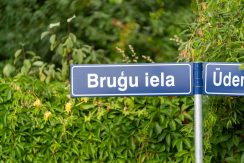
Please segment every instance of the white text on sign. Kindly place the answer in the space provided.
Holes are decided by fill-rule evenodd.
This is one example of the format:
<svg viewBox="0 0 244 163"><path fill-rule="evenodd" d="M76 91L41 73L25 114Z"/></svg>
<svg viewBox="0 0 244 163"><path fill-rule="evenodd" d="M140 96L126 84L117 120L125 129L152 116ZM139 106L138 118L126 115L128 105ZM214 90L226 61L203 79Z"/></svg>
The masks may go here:
<svg viewBox="0 0 244 163"><path fill-rule="evenodd" d="M139 87L139 80L140 80L138 76L126 76L126 74L122 71L119 77L113 76L99 76L98 74L94 73L88 73L87 76L87 87L90 88L105 88L103 87L111 88L115 88L117 87L119 91L126 91L128 88ZM165 75L164 71L160 73L160 76L152 75L151 75L147 72L146 71L144 78L145 82L145 87L174 87L175 85L175 77L172 75Z"/></svg>
<svg viewBox="0 0 244 163"><path fill-rule="evenodd" d="M242 88L244 85L244 76L242 76L232 75L232 72L228 72L228 74L224 75L223 74L223 73L220 68L216 68L214 72L213 73L213 81L214 85L218 87L224 85L222 86L230 87L232 86L237 87L241 86Z"/></svg>

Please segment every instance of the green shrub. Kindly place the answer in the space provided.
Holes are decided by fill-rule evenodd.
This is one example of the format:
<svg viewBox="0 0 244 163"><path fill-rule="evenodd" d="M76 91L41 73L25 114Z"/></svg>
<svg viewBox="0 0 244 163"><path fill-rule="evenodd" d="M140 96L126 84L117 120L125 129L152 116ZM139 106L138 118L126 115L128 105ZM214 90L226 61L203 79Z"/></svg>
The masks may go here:
<svg viewBox="0 0 244 163"><path fill-rule="evenodd" d="M177 46L174 42L169 40L172 36L180 34L182 30L186 27L187 22L192 19L192 14L189 9L190 4L190 0L185 1L153 0L108 0L104 1L98 0L75 0L71 2L64 0L21 0L15 1L1 0L0 5L0 36L0 61L4 58L8 59L13 57L14 51L21 48L26 51L30 50L34 51L42 57L45 61L52 62L57 58L50 52L48 48L43 48L48 46L47 41L40 41L40 33L46 30L46 25L52 23L60 22L61 26L58 30L58 33L63 36L67 34L67 30L66 26L68 26L68 32L76 33L76 35L83 44L93 45L95 50L99 49L103 49L107 57L117 62L121 62L114 47L118 46L123 49L127 47L128 44L132 44L137 50L139 54L151 55L159 61L173 60L177 53ZM66 20L76 14L76 18L69 26Z"/></svg>
<svg viewBox="0 0 244 163"><path fill-rule="evenodd" d="M16 71L13 78L3 78L0 82L0 104L4 107L0 107L0 123L1 127L0 136L0 159L4 162L106 162L163 162L193 162L194 158L193 149L193 139L192 108L193 102L191 97L147 97L87 98L80 98L72 99L70 96L70 85L67 79L68 70L67 66L71 63L90 63L99 62L100 60L92 60L88 58L98 53L86 49L90 46L82 46L74 34L70 33L63 37L60 37L54 33L49 33L50 47L61 59L62 66L59 70L52 64L48 64L44 62L33 52L29 51L17 50L15 54L14 67ZM125 62L137 62L140 57L135 52L132 46L128 46L131 54L127 53L120 49ZM143 56L144 57L140 58L152 63L151 57ZM11 66L4 67L7 71ZM23 58L25 62L21 62Z"/></svg>
<svg viewBox="0 0 244 163"><path fill-rule="evenodd" d="M243 34L244 28L243 24L244 10L244 5L242 0L235 0L231 1L227 0L207 0L196 5L196 11L197 17L195 22L191 24L191 31L192 35L190 39L181 46L181 52L179 56L180 61L181 60L211 62L244 62ZM205 106L203 107L204 115L204 138L205 162L244 162L244 156L243 125L244 101L243 97L205 97Z"/></svg>
<svg viewBox="0 0 244 163"><path fill-rule="evenodd" d="M189 162L193 160L192 113L191 109L193 104L189 97L178 98L174 97L144 97L136 98L132 97L116 98L83 98L71 99L69 91L69 82L52 82L47 84L35 78L26 76L21 76L11 79L1 79L0 90L0 138L1 142L0 147L0 159L4 162L148 162L163 162L175 161L178 162Z"/></svg>

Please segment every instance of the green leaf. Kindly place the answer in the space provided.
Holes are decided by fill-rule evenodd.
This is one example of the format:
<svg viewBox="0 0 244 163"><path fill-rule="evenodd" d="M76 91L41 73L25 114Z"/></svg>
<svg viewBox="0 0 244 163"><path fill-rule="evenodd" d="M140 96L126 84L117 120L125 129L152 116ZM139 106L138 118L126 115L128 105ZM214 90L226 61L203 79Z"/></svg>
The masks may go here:
<svg viewBox="0 0 244 163"><path fill-rule="evenodd" d="M126 98L125 101L125 105L129 107L130 108L134 108L134 100L131 98Z"/></svg>
<svg viewBox="0 0 244 163"><path fill-rule="evenodd" d="M164 118L164 123L162 125L163 130L164 129L168 127L169 122L169 118L166 116L165 120Z"/></svg>
<svg viewBox="0 0 244 163"><path fill-rule="evenodd" d="M146 158L146 156L144 152L139 159L140 159L140 162L144 162L144 161Z"/></svg>
<svg viewBox="0 0 244 163"><path fill-rule="evenodd" d="M238 146L240 142L240 138L238 136L234 135L232 138L232 140L235 146Z"/></svg>
<svg viewBox="0 0 244 163"><path fill-rule="evenodd" d="M35 57L36 55L36 53L32 51L26 51L26 54L28 54L32 57Z"/></svg>
<svg viewBox="0 0 244 163"><path fill-rule="evenodd" d="M180 151L176 154L176 156L177 158L182 157L184 155L188 154L189 152L190 151L182 150Z"/></svg>
<svg viewBox="0 0 244 163"><path fill-rule="evenodd" d="M39 67L43 65L45 63L41 61L35 61L33 64L33 66L35 66Z"/></svg>
<svg viewBox="0 0 244 163"><path fill-rule="evenodd" d="M165 147L166 148L164 144L162 144L160 148L160 152L161 152L165 151Z"/></svg>
<svg viewBox="0 0 244 163"><path fill-rule="evenodd" d="M3 74L7 77L8 77L15 71L15 67L10 64L6 64L3 69Z"/></svg>
<svg viewBox="0 0 244 163"><path fill-rule="evenodd" d="M160 115L160 123L163 124L165 119L165 116L164 115Z"/></svg>
<svg viewBox="0 0 244 163"><path fill-rule="evenodd" d="M62 56L64 56L64 48L62 44L59 44L57 49L57 53Z"/></svg>
<svg viewBox="0 0 244 163"><path fill-rule="evenodd" d="M181 152L183 148L183 144L182 140L179 140L176 144L176 146L179 153L180 150Z"/></svg>
<svg viewBox="0 0 244 163"><path fill-rule="evenodd" d="M171 135L169 133L166 137L166 142L169 147L171 144Z"/></svg>
<svg viewBox="0 0 244 163"><path fill-rule="evenodd" d="M73 43L76 43L77 41L76 35L75 35L72 33L69 34L69 35Z"/></svg>
<svg viewBox="0 0 244 163"><path fill-rule="evenodd" d="M184 113L184 117L190 120L194 120L193 119L188 113Z"/></svg>
<svg viewBox="0 0 244 163"><path fill-rule="evenodd" d="M169 123L170 129L173 131L177 130L176 129L176 124L174 120L171 120Z"/></svg>
<svg viewBox="0 0 244 163"><path fill-rule="evenodd" d="M178 141L181 141L178 139L173 139L172 143L172 147L175 147Z"/></svg>
<svg viewBox="0 0 244 163"><path fill-rule="evenodd" d="M191 143L189 139L187 138L186 138L182 141L184 141L184 143L187 147L188 148L190 149L191 147Z"/></svg>
<svg viewBox="0 0 244 163"><path fill-rule="evenodd" d="M20 55L22 51L22 49L18 49L15 53L14 55L16 59L17 58L20 56Z"/></svg>
<svg viewBox="0 0 244 163"><path fill-rule="evenodd" d="M136 149L135 139L134 141L133 137L132 136L130 140L131 144L131 147L133 151Z"/></svg>
<svg viewBox="0 0 244 163"><path fill-rule="evenodd" d="M74 45L72 40L71 37L68 37L65 42L64 45L65 43L66 47L70 49L73 48Z"/></svg>
<svg viewBox="0 0 244 163"><path fill-rule="evenodd" d="M31 61L29 59L25 59L24 62L24 64L21 69L21 73L23 74L27 74L29 71L31 67Z"/></svg>
<svg viewBox="0 0 244 163"><path fill-rule="evenodd" d="M87 110L95 107L94 106L93 104L82 104L81 107L83 110Z"/></svg>
<svg viewBox="0 0 244 163"><path fill-rule="evenodd" d="M162 132L162 128L156 121L155 125L156 133L157 135L161 133Z"/></svg>
<svg viewBox="0 0 244 163"><path fill-rule="evenodd" d="M191 161L189 160L188 162L188 156L184 156L183 163L189 163Z"/></svg>
<svg viewBox="0 0 244 163"><path fill-rule="evenodd" d="M74 63L82 64L83 63L83 59L85 56L85 55L82 51L81 49L75 49L72 54L72 56Z"/></svg>
<svg viewBox="0 0 244 163"><path fill-rule="evenodd" d="M49 40L50 44L54 44L56 41L56 35L54 34L52 35L51 36Z"/></svg>
<svg viewBox="0 0 244 163"><path fill-rule="evenodd" d="M167 134L168 133L164 131L158 138L158 141L162 141L165 137Z"/></svg>
<svg viewBox="0 0 244 163"><path fill-rule="evenodd" d="M242 153L241 158L241 163L244 163L244 153Z"/></svg>
<svg viewBox="0 0 244 163"><path fill-rule="evenodd" d="M42 33L41 36L41 40L45 37L50 34L50 31L46 31Z"/></svg>

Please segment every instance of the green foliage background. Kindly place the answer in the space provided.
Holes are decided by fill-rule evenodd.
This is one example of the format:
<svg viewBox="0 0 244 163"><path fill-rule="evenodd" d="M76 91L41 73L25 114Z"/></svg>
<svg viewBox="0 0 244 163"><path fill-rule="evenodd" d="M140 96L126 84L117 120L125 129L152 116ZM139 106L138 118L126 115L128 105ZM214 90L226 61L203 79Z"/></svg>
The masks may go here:
<svg viewBox="0 0 244 163"><path fill-rule="evenodd" d="M239 0L208 0L201 2L158 0L146 1L108 0L75 0L71 2L64 0L47 0L43 1L35 0L28 1L24 0L15 1L1 0L0 5L0 47L0 66L3 70L0 75L0 162L126 162L194 162L193 127L193 97L128 97L94 98L70 98L69 65L73 63L85 64L90 63L98 63L184 61L210 61L243 62L243 8L243 2ZM243 125L243 118L244 102L242 97L212 97L204 97L204 162L244 162ZM75 18L68 22L66 21L75 14Z"/></svg>
<svg viewBox="0 0 244 163"><path fill-rule="evenodd" d="M195 7L197 15L196 21L192 25L191 30L192 36L188 41L182 44L180 56L182 60L209 62L244 62L243 32L244 32L243 20L244 14L244 2L239 0L233 1L224 0L218 1L213 1L209 0L200 4ZM205 132L204 136L205 158L206 160L211 159L216 161L223 160L226 162L243 162L244 160L243 148L244 144L243 138L244 132L243 120L244 106L244 101L243 97L205 97L204 115L204 126Z"/></svg>
<svg viewBox="0 0 244 163"><path fill-rule="evenodd" d="M83 44L93 45L95 49L103 49L105 54L114 61L121 62L116 55L115 46L125 49L128 44L132 44L137 50L139 54L151 55L159 61L173 60L177 51L177 45L168 39L179 34L187 26L187 22L191 20L193 16L189 8L190 4L190 0L182 1L178 0L174 1L166 0L131 0L75 0L71 2L67 0L21 0L15 1L1 0L0 5L0 19L1 23L0 32L1 37L0 40L0 57L9 59L17 48L23 48L28 50L32 50L39 54L46 61L56 61L56 56L47 49L42 47L48 47L47 41L40 41L40 33L46 30L48 24L60 22L62 28L58 29L61 34L65 35L67 32L67 25L66 20L76 14L76 19L68 26L68 32L73 32Z"/></svg>

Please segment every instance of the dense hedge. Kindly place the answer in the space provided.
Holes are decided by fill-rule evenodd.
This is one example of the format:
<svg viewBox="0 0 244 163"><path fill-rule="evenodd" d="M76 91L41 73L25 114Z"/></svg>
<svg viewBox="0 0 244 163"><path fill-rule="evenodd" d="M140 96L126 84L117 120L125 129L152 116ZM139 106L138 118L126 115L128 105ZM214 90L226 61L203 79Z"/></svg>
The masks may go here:
<svg viewBox="0 0 244 163"><path fill-rule="evenodd" d="M193 146L192 103L191 97L176 98L174 97L144 97L136 98L132 97L116 98L85 98L71 99L69 93L69 82L54 82L47 84L31 77L21 76L10 80L4 79L0 79L0 115L1 119L0 124L0 160L7 162L110 162L163 162L190 162L194 159Z"/></svg>

